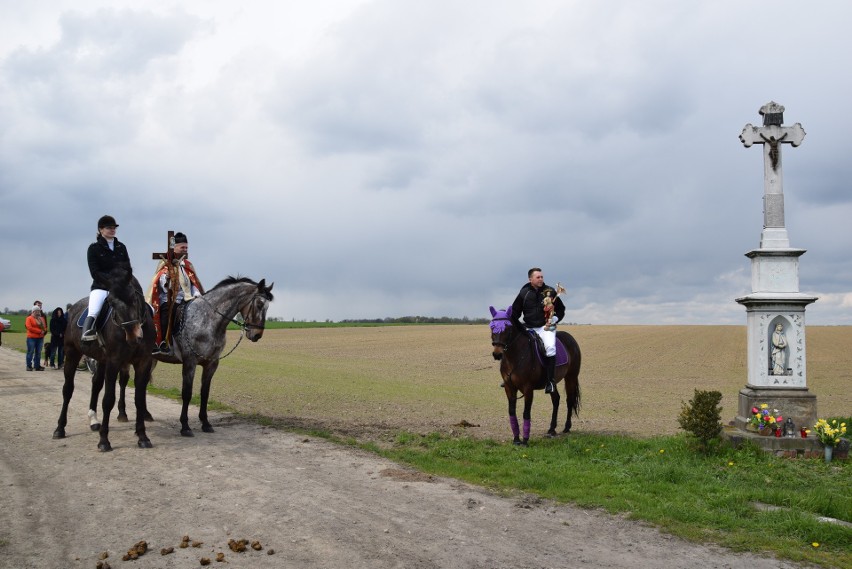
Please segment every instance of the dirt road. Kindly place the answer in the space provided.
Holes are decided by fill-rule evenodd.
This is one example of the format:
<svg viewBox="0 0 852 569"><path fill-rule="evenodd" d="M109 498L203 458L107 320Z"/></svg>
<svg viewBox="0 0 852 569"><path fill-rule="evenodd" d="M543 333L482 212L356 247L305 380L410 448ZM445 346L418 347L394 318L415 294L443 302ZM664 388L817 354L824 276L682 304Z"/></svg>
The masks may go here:
<svg viewBox="0 0 852 569"><path fill-rule="evenodd" d="M372 455L316 439L248 424L225 414L212 414L216 433L202 433L194 416L195 438L179 437L179 404L149 396L149 408L156 419L147 430L155 448L137 449L132 423L113 423L110 438L114 451L105 454L97 451L97 434L90 432L85 414L89 393L88 375L81 372L70 410L66 439L52 440L61 405L61 371L25 372L24 354L0 347L0 567L20 569L96 568L104 552L111 568L194 568L206 557L214 567L243 568L606 568L794 568L793 564L686 543L636 523L597 512L540 502L528 496L505 498L457 481L428 477ZM142 539L148 543L148 552L134 561L121 560L128 550ZM244 539L259 542L263 549L235 553L227 544ZM189 547L180 548L183 536L190 537ZM175 551L162 556L161 550L171 546ZM225 563L215 561L221 552Z"/></svg>

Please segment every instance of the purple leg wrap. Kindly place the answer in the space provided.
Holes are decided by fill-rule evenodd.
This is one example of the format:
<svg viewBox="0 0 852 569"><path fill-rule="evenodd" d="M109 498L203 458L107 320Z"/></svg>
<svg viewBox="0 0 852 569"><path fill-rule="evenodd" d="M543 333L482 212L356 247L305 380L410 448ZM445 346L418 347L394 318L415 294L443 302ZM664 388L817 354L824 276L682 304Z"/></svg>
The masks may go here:
<svg viewBox="0 0 852 569"><path fill-rule="evenodd" d="M530 434L531 420L529 419L524 419L523 424L523 439L525 440L529 439Z"/></svg>
<svg viewBox="0 0 852 569"><path fill-rule="evenodd" d="M514 437L519 437L520 432L518 420L516 416L511 416L510 419L510 423L512 431Z"/></svg>

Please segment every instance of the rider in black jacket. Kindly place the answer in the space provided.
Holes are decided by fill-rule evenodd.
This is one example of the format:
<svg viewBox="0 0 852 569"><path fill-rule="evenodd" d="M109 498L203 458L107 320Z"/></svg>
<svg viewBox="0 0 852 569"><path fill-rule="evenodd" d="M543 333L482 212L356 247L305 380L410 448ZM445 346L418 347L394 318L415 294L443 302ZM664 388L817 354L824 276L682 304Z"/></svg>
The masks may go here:
<svg viewBox="0 0 852 569"><path fill-rule="evenodd" d="M93 279L89 300L88 314L83 326L82 342L95 341L97 335L94 325L96 318L100 312L108 292L110 283L109 276L111 271L117 267L123 267L129 270L131 266L126 246L115 238L116 229L118 225L112 216L104 215L98 221L98 233L97 240L88 247L87 254L88 268Z"/></svg>
<svg viewBox="0 0 852 569"><path fill-rule="evenodd" d="M547 380L544 393L551 393L555 387L554 382L556 347L556 323L562 320L565 314L565 306L557 294L556 290L546 285L540 268L534 267L528 271L529 282L522 287L512 306L512 318L516 326L524 326L528 329L532 330L541 338L545 348ZM523 322L519 319L523 316Z"/></svg>

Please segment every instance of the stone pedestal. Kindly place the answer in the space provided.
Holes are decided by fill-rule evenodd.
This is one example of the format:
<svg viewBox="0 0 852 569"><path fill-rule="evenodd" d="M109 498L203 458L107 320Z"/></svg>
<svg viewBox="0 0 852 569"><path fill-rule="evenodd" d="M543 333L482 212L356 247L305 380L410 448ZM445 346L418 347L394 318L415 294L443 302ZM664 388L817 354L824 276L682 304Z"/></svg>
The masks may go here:
<svg viewBox="0 0 852 569"><path fill-rule="evenodd" d="M797 389L757 388L746 387L739 392L738 409L737 415L734 420L734 426L738 429L746 431L752 408L766 404L770 410L777 409L784 419L791 418L794 424L797 433L803 427L811 430L817 419L816 396L810 393L807 388Z"/></svg>

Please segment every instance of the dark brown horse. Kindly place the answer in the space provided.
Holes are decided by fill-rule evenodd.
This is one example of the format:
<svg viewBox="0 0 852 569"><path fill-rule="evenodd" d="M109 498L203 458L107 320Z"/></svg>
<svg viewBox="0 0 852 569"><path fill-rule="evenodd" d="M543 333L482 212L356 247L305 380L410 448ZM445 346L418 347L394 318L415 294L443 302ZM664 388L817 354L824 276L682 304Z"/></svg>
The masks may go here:
<svg viewBox="0 0 852 569"><path fill-rule="evenodd" d="M134 366L135 378L136 432L139 448L149 448L153 446L145 431L144 419L147 414L146 388L150 379L153 363L154 331L151 313L144 299L141 286L129 270L117 269L111 273L109 295L102 310L106 321L99 331L97 342L81 343L81 327L74 325L88 305L88 298L81 299L68 310L69 325L65 337L65 349L63 403L57 427L53 435L54 439L64 438L67 423L68 407L74 391L74 377L83 354L98 361L98 370L93 376L93 397L97 397L95 392L96 382L103 382L106 388L102 403L103 419L99 427L100 438L98 448L102 451L113 450L108 439L109 429L109 415L115 405L115 387L118 374L129 365Z"/></svg>
<svg viewBox="0 0 852 569"><path fill-rule="evenodd" d="M492 318L490 325L494 359L502 362L500 368L508 404L508 411L515 445L527 445L529 439L534 391L545 387L546 371L538 348L535 334L513 324L511 306L503 312L490 307ZM553 378L558 387L550 394L553 407L551 422L547 435L555 437L559 404L561 399L558 388L559 382L565 379L567 418L563 433L569 433L572 425L572 415L578 415L580 400L579 373L581 362L580 348L576 340L568 332L558 331L557 336L557 365ZM516 408L519 392L524 399L523 422L523 436L522 438L516 412ZM560 355L559 343L564 347L565 353Z"/></svg>

